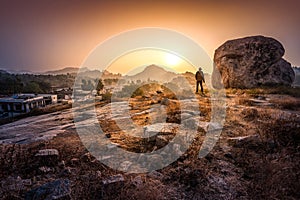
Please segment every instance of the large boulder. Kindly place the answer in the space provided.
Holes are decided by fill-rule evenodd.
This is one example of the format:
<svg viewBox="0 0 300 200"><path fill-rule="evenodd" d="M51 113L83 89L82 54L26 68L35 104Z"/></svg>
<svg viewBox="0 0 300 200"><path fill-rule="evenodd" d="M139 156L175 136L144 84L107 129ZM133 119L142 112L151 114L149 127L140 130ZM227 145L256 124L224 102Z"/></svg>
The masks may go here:
<svg viewBox="0 0 300 200"><path fill-rule="evenodd" d="M289 63L282 58L285 51L281 43L272 38L261 36L253 36L227 41L215 51L214 58L213 84L214 87L221 87L221 80L226 88L252 88L262 86L286 85L290 86L294 82L295 75L290 63Z"/></svg>

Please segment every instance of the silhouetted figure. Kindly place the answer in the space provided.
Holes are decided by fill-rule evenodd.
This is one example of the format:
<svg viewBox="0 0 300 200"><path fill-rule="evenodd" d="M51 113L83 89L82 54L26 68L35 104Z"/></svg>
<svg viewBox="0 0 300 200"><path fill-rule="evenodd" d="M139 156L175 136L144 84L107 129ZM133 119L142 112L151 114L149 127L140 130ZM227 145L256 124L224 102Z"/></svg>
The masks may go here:
<svg viewBox="0 0 300 200"><path fill-rule="evenodd" d="M205 84L204 74L201 67L199 67L199 69L196 73L195 77L196 81L196 93L198 93L199 83L200 85L202 94L204 94L203 91L203 87L202 82L204 82Z"/></svg>

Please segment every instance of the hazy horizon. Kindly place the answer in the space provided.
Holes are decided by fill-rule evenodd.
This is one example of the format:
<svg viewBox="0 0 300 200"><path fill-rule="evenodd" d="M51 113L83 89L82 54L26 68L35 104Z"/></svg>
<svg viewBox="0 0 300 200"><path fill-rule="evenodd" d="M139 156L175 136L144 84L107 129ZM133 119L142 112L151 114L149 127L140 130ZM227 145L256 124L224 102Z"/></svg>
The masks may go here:
<svg viewBox="0 0 300 200"><path fill-rule="evenodd" d="M152 65L154 65L163 69L169 72L172 72L178 74L182 74L188 72L195 73L196 71L197 70L178 71L175 70L167 66L156 64L152 63L154 64L144 64L146 65L136 67L129 71L124 73L113 70L109 69L111 68L104 69L107 71L113 74L120 74L123 76L132 76L144 71L146 68ZM86 69L90 71L97 70L100 72L104 71L99 68L98 69L94 67L89 67L71 66L66 66L61 68L58 69L45 71L33 71L11 70L5 69L0 67L0 70L3 70L10 73L14 73L15 72L21 74L24 72L24 73L35 74L45 74L48 72L54 72L64 70L70 69L68 70L75 69ZM212 73L205 72L204 73L210 74Z"/></svg>

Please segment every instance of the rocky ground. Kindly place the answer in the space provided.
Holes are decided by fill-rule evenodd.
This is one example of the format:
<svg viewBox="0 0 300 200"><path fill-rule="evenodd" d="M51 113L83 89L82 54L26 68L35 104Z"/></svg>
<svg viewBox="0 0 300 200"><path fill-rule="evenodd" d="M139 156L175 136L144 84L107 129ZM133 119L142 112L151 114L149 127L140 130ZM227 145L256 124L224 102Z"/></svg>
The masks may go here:
<svg viewBox="0 0 300 200"><path fill-rule="evenodd" d="M150 161L139 162L138 165L131 162L122 163L118 169L111 169L99 161L105 157L96 159L83 144L76 131L73 118L72 110L68 109L54 113L26 118L0 127L0 176L1 180L0 197L4 199L147 199L299 199L299 170L300 162L299 145L300 119L299 98L292 97L287 95L265 95L247 94L242 91L235 92L229 91L226 97L226 118L222 132L217 143L209 154L203 158L199 158L198 154L208 129L211 117L211 104L213 100L208 96L197 95L196 99L186 99L180 102L162 93L133 98L129 100L97 105L96 110L97 118L106 138L112 142L107 149L121 148L127 151L144 154L160 149L172 141L176 134L182 134L183 130L186 135L195 128L197 133L186 153L181 146L173 144L172 148L180 155L178 159L162 169L155 170L149 173L125 173L124 170L131 171L147 168ZM90 116L79 121L79 127L92 123ZM164 159L168 159L168 155L152 158L158 163ZM190 124L182 130L177 128L182 124ZM193 107L195 103L200 106L198 110ZM141 138L145 133L150 137Z"/></svg>

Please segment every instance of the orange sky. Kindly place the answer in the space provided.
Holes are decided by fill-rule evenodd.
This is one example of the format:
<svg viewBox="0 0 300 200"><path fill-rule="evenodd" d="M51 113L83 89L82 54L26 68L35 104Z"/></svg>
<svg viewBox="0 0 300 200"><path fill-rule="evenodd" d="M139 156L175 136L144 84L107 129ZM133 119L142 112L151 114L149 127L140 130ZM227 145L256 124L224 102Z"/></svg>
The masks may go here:
<svg viewBox="0 0 300 200"><path fill-rule="evenodd" d="M227 40L252 35L262 35L274 37L282 43L286 50L285 58L294 65L300 66L300 59L298 55L300 51L300 42L299 38L300 32L299 22L300 16L298 10L300 2L295 0L252 1L222 0L174 1L115 1L111 2L105 1L80 1L30 0L24 1L1 1L0 16L1 33L0 38L0 68L20 70L43 71L56 69L68 66L79 66L93 48L106 39L123 31L145 27L158 27L170 29L180 32L191 38L204 48L212 59L215 49Z"/></svg>
<svg viewBox="0 0 300 200"><path fill-rule="evenodd" d="M187 71L194 72L197 68L187 61L182 58L168 52L160 50L154 49L147 49L141 50L131 52L114 60L111 65L107 66L107 70L114 73L120 73L130 75L135 74L142 71L145 67L153 64L156 65L161 66L165 68L170 71L177 73L183 73ZM210 74L213 71L209 71ZM209 69L205 70L208 71Z"/></svg>

